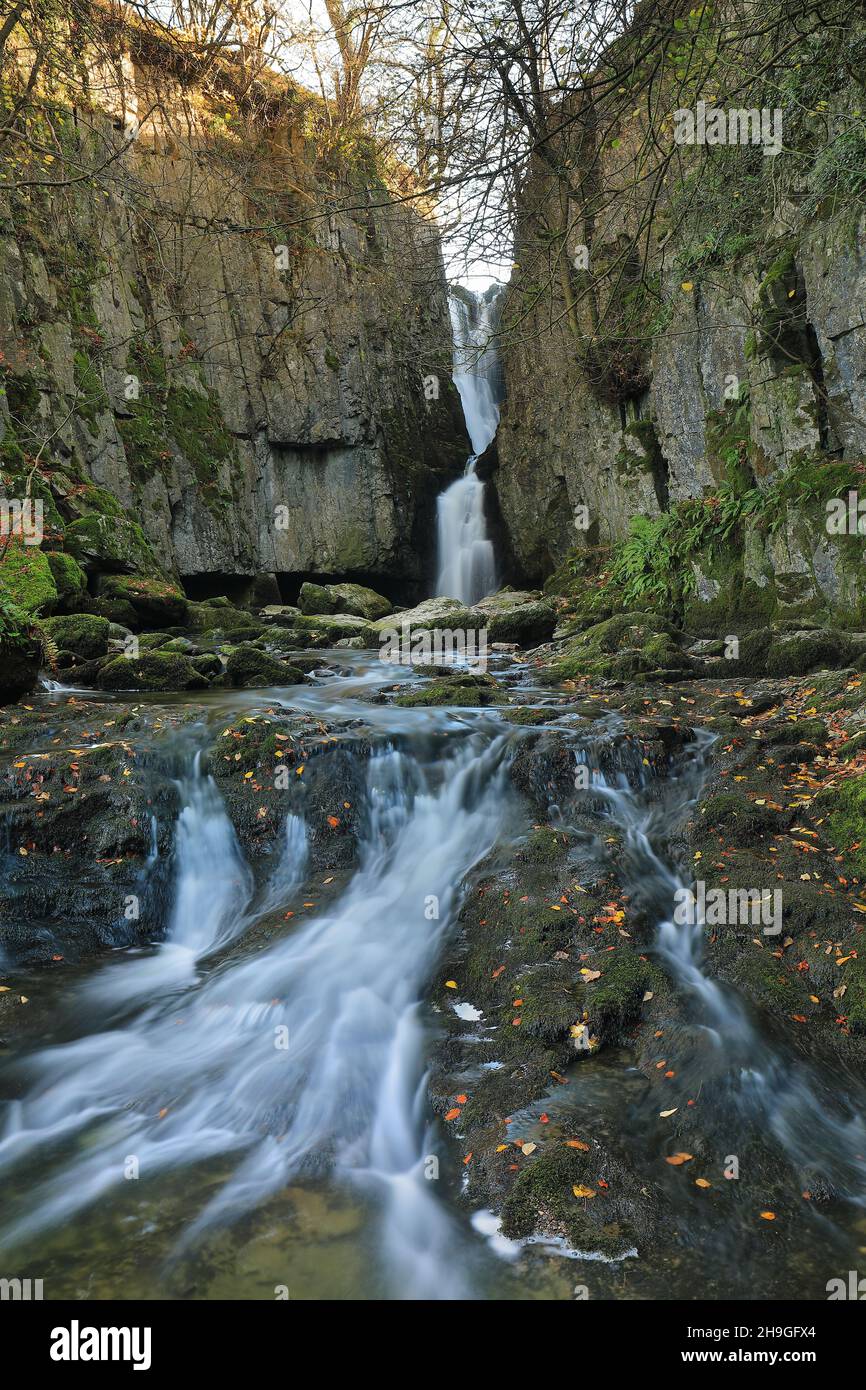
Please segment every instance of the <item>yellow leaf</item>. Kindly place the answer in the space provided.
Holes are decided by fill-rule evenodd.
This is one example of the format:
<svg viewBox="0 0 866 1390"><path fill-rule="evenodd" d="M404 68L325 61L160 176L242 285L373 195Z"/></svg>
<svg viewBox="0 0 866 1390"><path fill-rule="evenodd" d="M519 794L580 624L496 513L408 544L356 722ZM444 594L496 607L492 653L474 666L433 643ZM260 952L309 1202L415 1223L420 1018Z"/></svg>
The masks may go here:
<svg viewBox="0 0 866 1390"><path fill-rule="evenodd" d="M711 1188L711 1183L707 1180L703 1178L699 1178L695 1180L695 1185L701 1188Z"/></svg>
<svg viewBox="0 0 866 1390"><path fill-rule="evenodd" d="M596 1191L584 1185L577 1184L572 1187L574 1197L579 1198L590 1199L595 1197Z"/></svg>
<svg viewBox="0 0 866 1390"><path fill-rule="evenodd" d="M445 987L452 989L457 989L458 987L457 982L451 980L445 981Z"/></svg>
<svg viewBox="0 0 866 1390"><path fill-rule="evenodd" d="M682 290L688 293L692 291L693 287L693 282L689 281L684 281L681 286Z"/></svg>

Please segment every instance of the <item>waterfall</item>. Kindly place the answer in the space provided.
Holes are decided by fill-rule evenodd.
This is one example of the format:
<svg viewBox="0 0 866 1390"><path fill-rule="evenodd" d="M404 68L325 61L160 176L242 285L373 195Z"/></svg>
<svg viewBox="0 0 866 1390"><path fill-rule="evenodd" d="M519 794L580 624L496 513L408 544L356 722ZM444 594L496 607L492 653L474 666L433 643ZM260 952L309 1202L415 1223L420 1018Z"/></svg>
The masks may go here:
<svg viewBox="0 0 866 1390"><path fill-rule="evenodd" d="M491 342L493 298L473 298L470 304L463 297L451 296L450 305L454 342L454 380L459 392L473 452L462 475L439 496L437 511L438 539L438 568L435 593L473 604L496 588L495 558L492 543L487 535L484 511L484 484L477 476L476 461L494 438L500 414L495 389L497 358Z"/></svg>
<svg viewBox="0 0 866 1390"><path fill-rule="evenodd" d="M6 1240L61 1224L124 1183L124 1162L131 1153L148 1176L223 1155L226 1176L186 1231L185 1240L253 1209L298 1175L332 1166L343 1180L369 1194L382 1210L381 1238L392 1288L402 1297L460 1297L465 1291L454 1251L454 1228L423 1170L432 1142L423 1115L425 1026L419 1002L460 904L462 878L496 841L505 807L507 738L470 737L453 755L429 766L387 746L369 760L366 832L356 875L329 908L256 954L238 959L195 982L183 993L155 990L140 1015L119 1026L37 1053L27 1064L33 1089L12 1105L0 1143L0 1171L66 1150L50 1177L29 1189ZM192 838L183 837L183 862L175 886L174 931L182 907L204 912L198 893L204 856L210 860L213 891L203 930L221 937L226 921L242 910L225 843L192 853ZM287 884L307 855L301 824L292 816L286 824ZM270 902L280 896L273 878L266 893Z"/></svg>

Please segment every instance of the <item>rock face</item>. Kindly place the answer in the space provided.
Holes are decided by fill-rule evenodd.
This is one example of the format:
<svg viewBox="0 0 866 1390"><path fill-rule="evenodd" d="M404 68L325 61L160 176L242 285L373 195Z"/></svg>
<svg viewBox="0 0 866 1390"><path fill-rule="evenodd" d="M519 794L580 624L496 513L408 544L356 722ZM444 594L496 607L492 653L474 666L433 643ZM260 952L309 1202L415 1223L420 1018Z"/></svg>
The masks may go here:
<svg viewBox="0 0 866 1390"><path fill-rule="evenodd" d="M91 574L167 574L184 580L191 598L226 592L238 600L257 574L276 575L295 592L303 578L378 579L406 598L422 593L433 564L436 495L462 468L469 446L450 372L451 338L439 237L432 219L412 201L390 202L372 151L340 158L322 149L315 136L316 99L282 79L258 102L259 114L211 77L205 87L184 76L155 38L137 46L108 71L95 64L89 75L94 110L78 125L71 110L58 113L77 159L92 166L124 148L108 184L0 195L0 319L4 332L0 401L0 463L4 496L17 496L30 459L47 438L35 487L45 499L51 546L68 551Z"/></svg>
<svg viewBox="0 0 866 1390"><path fill-rule="evenodd" d="M664 97L637 92L627 119L597 112L611 145L582 148L577 135L564 154L589 174L573 195L558 264L551 245L558 184L539 159L522 189L512 278L503 302L501 350L506 390L490 484L507 536L514 582L543 583L574 549L594 552L623 542L635 514L655 519L693 500L755 491L758 501L737 527L693 561L696 604L732 609L731 588L747 596L739 608L853 610L865 599L861 544L826 531L825 501L856 486L866 452L866 330L861 309L866 293L866 223L855 199L820 197L829 151L792 122L786 138L795 153L773 160L736 151L689 153L652 205L634 190L648 175L634 171L644 149L644 103L664 109ZM781 502L772 517L761 504ZM601 191L593 203L592 177Z"/></svg>

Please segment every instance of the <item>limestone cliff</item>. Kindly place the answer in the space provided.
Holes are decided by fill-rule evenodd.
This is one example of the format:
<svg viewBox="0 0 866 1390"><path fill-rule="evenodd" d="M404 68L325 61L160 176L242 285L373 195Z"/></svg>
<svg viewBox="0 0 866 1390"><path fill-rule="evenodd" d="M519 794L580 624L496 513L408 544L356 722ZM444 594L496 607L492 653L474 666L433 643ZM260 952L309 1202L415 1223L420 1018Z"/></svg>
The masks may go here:
<svg viewBox="0 0 866 1390"><path fill-rule="evenodd" d="M5 496L17 497L28 480L46 508L49 547L82 563L95 590L112 571L179 578L193 598L227 591L238 597L256 576L275 576L284 597L292 598L305 577L369 578L399 597L422 591L433 565L436 495L462 465L469 450L458 399L450 379L450 330L440 246L435 223L412 198L403 171L385 168L371 141L356 141L351 149L324 149L322 104L286 80L269 75L251 91L232 80L230 62L200 71L185 61L182 46L127 22L110 51L80 53L84 99L48 96L29 133L38 139L40 119L63 150L0 200L1 461ZM6 174L21 174L21 164L9 159Z"/></svg>
<svg viewBox="0 0 866 1390"><path fill-rule="evenodd" d="M863 208L866 156L859 69L850 59L864 47L863 31L855 26L806 41L770 99L782 114L785 143L775 158L753 146L671 151L671 122L657 121L665 100L645 86L637 66L629 90L611 85L607 112L582 120L577 98L571 147L564 152L586 173L563 221L561 189L547 164L536 159L524 186L513 270L503 313L502 351L506 388L493 481L518 581L543 582L575 549L596 552L622 543L636 514L654 519L669 514L696 528L691 564L693 597L705 605L723 595L743 612L804 611L810 605L853 612L864 596L861 542L827 534L824 503L856 486L866 452L866 246ZM671 106L685 106L720 84L709 85L670 97ZM731 523L724 535L707 524L713 507ZM660 151L647 155L651 120ZM694 49L706 36L692 19Z"/></svg>

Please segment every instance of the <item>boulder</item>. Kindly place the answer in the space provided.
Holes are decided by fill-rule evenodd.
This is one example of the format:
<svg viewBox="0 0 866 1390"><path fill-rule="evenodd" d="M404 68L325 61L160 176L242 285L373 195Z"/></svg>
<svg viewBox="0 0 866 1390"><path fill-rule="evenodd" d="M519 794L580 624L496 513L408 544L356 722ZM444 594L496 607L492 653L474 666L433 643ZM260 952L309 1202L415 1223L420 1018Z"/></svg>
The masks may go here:
<svg viewBox="0 0 866 1390"><path fill-rule="evenodd" d="M105 655L108 651L110 624L106 618L89 614L76 614L72 615L60 615L46 620L45 626L56 646L63 651L70 652L82 660L90 660Z"/></svg>
<svg viewBox="0 0 866 1390"><path fill-rule="evenodd" d="M250 643L242 643L232 649L226 665L226 680L235 687L253 688L277 685L284 686L303 683L305 677L299 669L277 659Z"/></svg>
<svg viewBox="0 0 866 1390"><path fill-rule="evenodd" d="M355 583L343 583L323 585L307 582L302 585L297 604L304 615L347 614L374 620L384 617L391 612L392 606L390 602L371 588Z"/></svg>
<svg viewBox="0 0 866 1390"><path fill-rule="evenodd" d="M178 653L166 653L162 651L150 651L132 659L120 656L114 658L101 667L96 677L97 687L104 690L125 690L162 691L199 689L208 685L207 679L192 664L188 658Z"/></svg>

